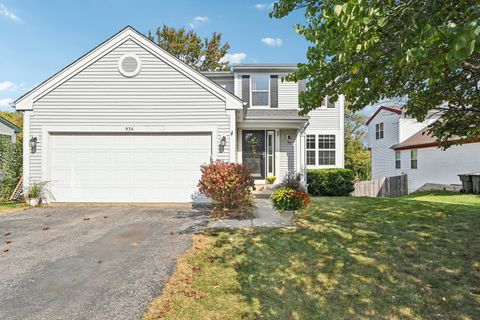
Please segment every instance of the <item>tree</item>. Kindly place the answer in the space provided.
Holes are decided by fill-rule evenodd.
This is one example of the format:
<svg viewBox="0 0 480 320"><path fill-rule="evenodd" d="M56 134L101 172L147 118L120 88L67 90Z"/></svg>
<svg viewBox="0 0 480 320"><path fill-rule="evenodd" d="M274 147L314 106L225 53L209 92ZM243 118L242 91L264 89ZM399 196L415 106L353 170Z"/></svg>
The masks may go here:
<svg viewBox="0 0 480 320"><path fill-rule="evenodd" d="M366 147L367 133L365 129L365 125L367 117L361 114L353 112L349 108L345 108L345 115L344 135L345 139L345 167L352 170L357 180L369 180L371 177L371 157L369 152Z"/></svg>
<svg viewBox="0 0 480 320"><path fill-rule="evenodd" d="M405 105L406 113L422 122L431 112L438 112L442 116L428 129L446 148L452 144L451 138L458 136L457 144L480 138L480 3L476 0L445 0L441 1L403 0L279 0L274 6L271 16L281 18L298 9L305 10L306 23L296 26L297 32L312 43L307 52L308 63L299 64L299 70L289 76L287 80L307 79L307 91L300 96L302 113L306 113L322 104L321 97L330 96L336 99L339 93L345 94L353 111L359 110L380 100L398 97L409 97Z"/></svg>
<svg viewBox="0 0 480 320"><path fill-rule="evenodd" d="M230 47L228 43L222 44L222 33L213 33L210 39L206 37L202 40L197 34L192 31L186 31L184 27L178 29L164 25L158 28L156 33L157 37L157 44L170 53L174 55L187 64L196 68L200 71L229 70L228 61L222 59L226 54ZM148 38L155 43L154 36L149 32Z"/></svg>

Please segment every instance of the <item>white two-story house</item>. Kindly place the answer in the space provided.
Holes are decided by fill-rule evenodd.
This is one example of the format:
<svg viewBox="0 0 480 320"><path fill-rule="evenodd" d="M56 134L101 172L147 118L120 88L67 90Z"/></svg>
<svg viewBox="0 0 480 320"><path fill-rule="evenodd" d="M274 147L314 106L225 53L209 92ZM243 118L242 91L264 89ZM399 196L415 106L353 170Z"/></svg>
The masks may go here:
<svg viewBox="0 0 480 320"><path fill-rule="evenodd" d="M427 134L426 127L438 119L437 117L432 115L421 123L405 115L400 107L382 106L367 120L368 132L368 144L371 151L372 167L372 179L377 179L385 177L407 174L409 192L425 189L437 188L441 189L460 184L458 174L480 172L480 142L467 143L460 146L453 146L445 150L441 149L435 138Z"/></svg>
<svg viewBox="0 0 480 320"><path fill-rule="evenodd" d="M303 84L283 81L283 77L296 69L295 65L234 65L232 71L201 73L173 56L132 28L127 27L45 81L15 102L16 110L24 112L24 178L26 187L32 181L49 181L54 200L60 202L191 202L199 199L197 189L201 165L216 160L245 163L252 168L256 183L264 184L268 176L273 175L280 181L287 172L304 172L306 168L330 168L343 167L343 124L344 98L333 104L326 100L323 106L305 116L299 116L298 94L303 88Z"/></svg>

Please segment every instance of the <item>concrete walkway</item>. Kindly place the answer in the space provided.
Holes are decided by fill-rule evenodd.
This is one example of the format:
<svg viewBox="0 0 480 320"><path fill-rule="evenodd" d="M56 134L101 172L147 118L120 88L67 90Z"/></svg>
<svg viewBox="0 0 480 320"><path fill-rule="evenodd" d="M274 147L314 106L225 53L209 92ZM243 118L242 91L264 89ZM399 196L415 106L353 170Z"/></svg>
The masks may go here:
<svg viewBox="0 0 480 320"><path fill-rule="evenodd" d="M294 226L293 219L293 214L289 213L278 213L273 209L272 204L270 199L265 199L259 198L255 200L255 218L246 220L242 220L228 219L222 220L210 221L208 225L209 228L237 228L260 227L283 227Z"/></svg>

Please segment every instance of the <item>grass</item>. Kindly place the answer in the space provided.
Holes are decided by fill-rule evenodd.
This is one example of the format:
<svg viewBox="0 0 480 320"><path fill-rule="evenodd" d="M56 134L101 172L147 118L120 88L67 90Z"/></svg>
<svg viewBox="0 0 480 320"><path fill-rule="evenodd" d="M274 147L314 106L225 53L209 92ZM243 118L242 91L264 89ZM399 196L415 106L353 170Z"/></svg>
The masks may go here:
<svg viewBox="0 0 480 320"><path fill-rule="evenodd" d="M27 207L27 206L25 203L16 201L6 200L0 200L0 214L4 214L19 211L17 210L21 210Z"/></svg>
<svg viewBox="0 0 480 320"><path fill-rule="evenodd" d="M191 249L178 260L175 274L166 284L162 295L152 303L144 319L478 319L480 314L480 204L478 196L440 193L424 193L396 199L376 198L315 198L307 212L297 218L297 228L258 229L230 231L209 231L196 235Z"/></svg>

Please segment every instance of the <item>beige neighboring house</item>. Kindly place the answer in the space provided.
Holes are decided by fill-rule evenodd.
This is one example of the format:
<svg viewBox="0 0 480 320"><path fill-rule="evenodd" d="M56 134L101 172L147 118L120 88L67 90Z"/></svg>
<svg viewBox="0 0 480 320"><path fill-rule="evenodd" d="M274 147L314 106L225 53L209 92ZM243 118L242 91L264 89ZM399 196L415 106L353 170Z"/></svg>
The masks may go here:
<svg viewBox="0 0 480 320"><path fill-rule="evenodd" d="M2 117L0 117L0 136L7 136L11 137L12 142L16 142L17 134L21 132L21 129Z"/></svg>

